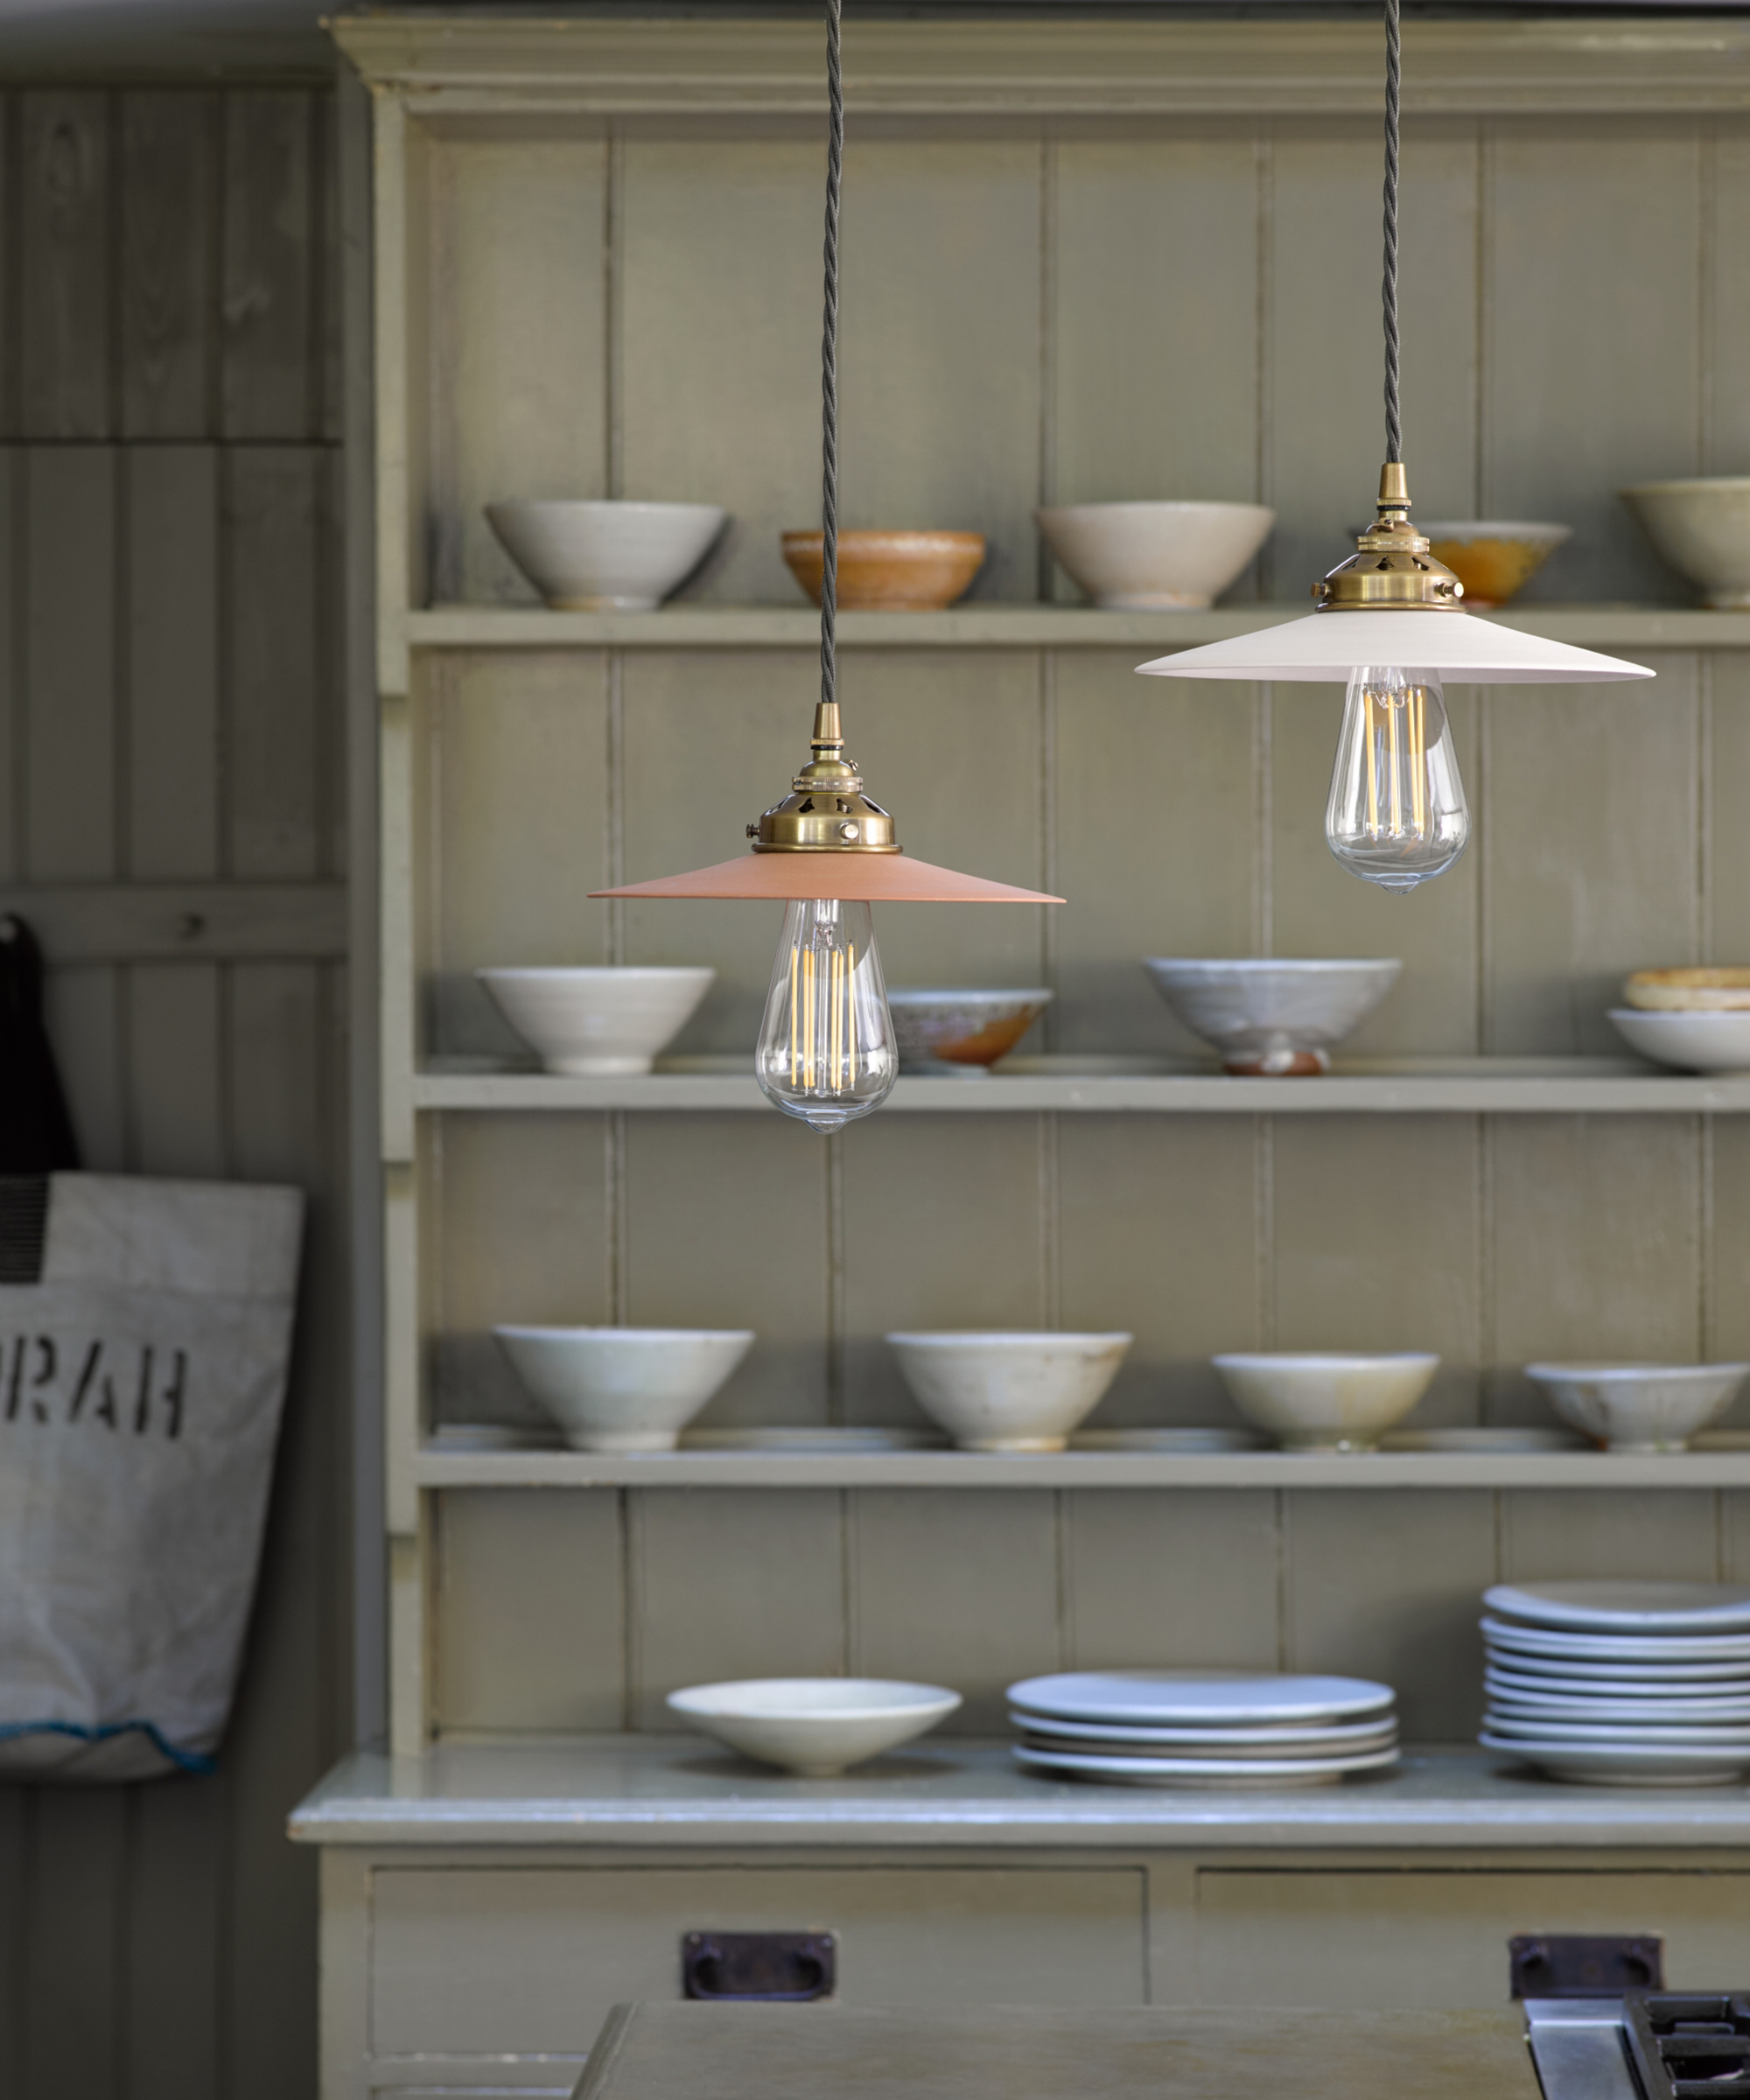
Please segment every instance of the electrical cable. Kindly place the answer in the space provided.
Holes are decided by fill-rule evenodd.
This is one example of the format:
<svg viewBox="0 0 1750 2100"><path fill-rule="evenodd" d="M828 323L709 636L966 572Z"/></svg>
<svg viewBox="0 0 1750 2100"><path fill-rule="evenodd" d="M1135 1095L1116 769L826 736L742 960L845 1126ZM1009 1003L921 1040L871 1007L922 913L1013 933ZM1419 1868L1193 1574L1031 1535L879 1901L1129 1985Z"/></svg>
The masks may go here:
<svg viewBox="0 0 1750 2100"><path fill-rule="evenodd" d="M838 240L844 122L841 54L841 0L826 0L829 126L824 246L824 292L822 353L822 561L821 591L821 699L830 705L836 699L836 626L837 560L837 423L836 364L838 307Z"/></svg>
<svg viewBox="0 0 1750 2100"><path fill-rule="evenodd" d="M1384 0L1387 56L1385 104L1384 244L1382 293L1385 358L1384 392L1388 463L1402 460L1402 432L1399 393L1399 330L1397 297L1398 201L1401 60L1400 0Z"/></svg>

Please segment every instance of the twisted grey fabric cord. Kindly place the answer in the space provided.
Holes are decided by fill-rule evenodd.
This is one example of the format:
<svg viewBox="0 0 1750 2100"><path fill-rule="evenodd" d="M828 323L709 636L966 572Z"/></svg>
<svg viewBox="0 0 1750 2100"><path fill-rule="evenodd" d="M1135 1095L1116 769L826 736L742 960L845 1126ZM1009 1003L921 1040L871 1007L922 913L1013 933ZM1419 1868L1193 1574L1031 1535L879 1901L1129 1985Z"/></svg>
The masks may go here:
<svg viewBox="0 0 1750 2100"><path fill-rule="evenodd" d="M837 551L837 458L836 346L838 304L838 234L844 127L841 53L841 0L826 0L827 52L830 114L824 246L824 302L822 352L822 564L821 600L821 698L830 704L836 698L836 611Z"/></svg>
<svg viewBox="0 0 1750 2100"><path fill-rule="evenodd" d="M1401 64L1400 0L1385 0L1387 59L1385 108L1384 250L1382 293L1385 354L1385 404L1388 463L1402 461L1402 435L1399 390L1399 329L1397 303L1397 223Z"/></svg>

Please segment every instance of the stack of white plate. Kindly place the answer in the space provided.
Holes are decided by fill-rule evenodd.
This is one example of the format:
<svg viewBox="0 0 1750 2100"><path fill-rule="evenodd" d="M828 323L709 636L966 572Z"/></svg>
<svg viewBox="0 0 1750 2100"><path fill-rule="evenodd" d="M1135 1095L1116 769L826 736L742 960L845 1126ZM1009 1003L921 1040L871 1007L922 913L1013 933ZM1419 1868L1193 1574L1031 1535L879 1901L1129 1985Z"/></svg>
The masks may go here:
<svg viewBox="0 0 1750 2100"><path fill-rule="evenodd" d="M1729 1783L1750 1773L1750 1586L1656 1580L1574 1580L1496 1586L1484 1592L1488 1707L1481 1742L1565 1781L1601 1784L1660 1786Z"/></svg>
<svg viewBox="0 0 1750 2100"><path fill-rule="evenodd" d="M1270 1788L1318 1783L1392 1765L1398 1757L1394 1691L1385 1685L1352 1678L1149 1670L1060 1675L1028 1679L1009 1687L1012 1720L1023 1734L1012 1754L1023 1768L1043 1776L1168 1787Z"/></svg>

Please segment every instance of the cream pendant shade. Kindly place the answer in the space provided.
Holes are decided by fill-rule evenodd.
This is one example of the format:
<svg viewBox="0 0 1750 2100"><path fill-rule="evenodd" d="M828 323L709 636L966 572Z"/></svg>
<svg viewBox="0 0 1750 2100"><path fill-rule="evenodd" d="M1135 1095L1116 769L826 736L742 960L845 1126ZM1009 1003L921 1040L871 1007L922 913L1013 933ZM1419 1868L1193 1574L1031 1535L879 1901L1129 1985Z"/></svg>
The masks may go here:
<svg viewBox="0 0 1750 2100"><path fill-rule="evenodd" d="M1650 668L1505 626L1464 612L1432 610L1327 611L1158 659L1138 667L1144 675L1267 682L1346 682L1361 667L1396 665L1435 673L1448 684L1513 684L1606 682L1653 677Z"/></svg>

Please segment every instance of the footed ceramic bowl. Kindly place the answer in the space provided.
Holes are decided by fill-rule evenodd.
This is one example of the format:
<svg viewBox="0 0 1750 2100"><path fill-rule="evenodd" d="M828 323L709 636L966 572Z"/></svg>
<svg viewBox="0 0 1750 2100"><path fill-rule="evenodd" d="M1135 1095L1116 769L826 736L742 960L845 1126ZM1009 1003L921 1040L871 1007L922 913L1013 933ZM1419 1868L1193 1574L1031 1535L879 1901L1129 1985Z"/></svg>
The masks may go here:
<svg viewBox="0 0 1750 2100"><path fill-rule="evenodd" d="M730 1682L686 1688L668 1695L668 1707L697 1729L751 1758L808 1777L831 1777L926 1732L962 1705L961 1695L946 1688L896 1681L844 1678L794 1678Z"/></svg>
<svg viewBox="0 0 1750 2100"><path fill-rule="evenodd" d="M1257 1353L1219 1354L1211 1360L1239 1410L1290 1450L1336 1452L1368 1451L1415 1407L1428 1388L1441 1360L1433 1354L1362 1354Z"/></svg>
<svg viewBox="0 0 1750 2100"><path fill-rule="evenodd" d="M948 1432L960 1448L996 1452L1061 1451L1068 1436L1095 1408L1114 1379L1133 1337L1126 1333L1093 1334L976 1332L889 1334L888 1337L906 1382L925 1412Z"/></svg>
<svg viewBox="0 0 1750 2100"><path fill-rule="evenodd" d="M1750 476L1674 480L1636 486L1619 493L1661 556L1694 587L1704 606L1716 608L1750 607Z"/></svg>
<svg viewBox="0 0 1750 2100"><path fill-rule="evenodd" d="M687 1023L706 994L717 973L711 967L604 967L480 969L474 973L512 1028L540 1055L546 1071L580 1076L616 1076L648 1073L658 1055Z"/></svg>
<svg viewBox="0 0 1750 2100"><path fill-rule="evenodd" d="M1242 574L1273 528L1275 511L1252 503L1209 501L1132 501L1075 505L1035 510L1035 519L1057 559L1097 606L1117 609L1206 608Z"/></svg>
<svg viewBox="0 0 1750 2100"><path fill-rule="evenodd" d="M1402 970L1397 959L1320 960L1155 958L1144 963L1158 991L1185 1026L1214 1047L1229 1074L1253 1076L1306 1076L1328 1071L1331 1051L1381 1002Z"/></svg>
<svg viewBox="0 0 1750 2100"><path fill-rule="evenodd" d="M1693 1433L1706 1427L1727 1407L1750 1373L1749 1363L1696 1365L1542 1363L1527 1366L1527 1374L1541 1389L1556 1413L1564 1420L1617 1452L1651 1452L1683 1451Z"/></svg>
<svg viewBox="0 0 1750 2100"><path fill-rule="evenodd" d="M497 537L550 608L567 611L652 611L697 567L724 528L728 513L716 505L610 500L508 500L486 505L486 514Z"/></svg>
<svg viewBox="0 0 1750 2100"><path fill-rule="evenodd" d="M706 1405L743 1360L755 1338L752 1331L668 1330L621 1327L547 1327L495 1326L494 1336L530 1395L558 1422L572 1448L606 1452L673 1450L680 1432Z"/></svg>
<svg viewBox="0 0 1750 2100"><path fill-rule="evenodd" d="M1013 1048L1054 995L1048 988L1018 990L958 989L890 988L887 996L902 1072L935 1073L972 1077L989 1075L990 1068Z"/></svg>
<svg viewBox="0 0 1750 2100"><path fill-rule="evenodd" d="M951 530L850 530L839 532L836 606L842 610L934 610L954 604L968 590L985 558L986 541L981 533ZM816 530L786 532L780 536L784 558L803 590L819 604L822 580L822 534Z"/></svg>
<svg viewBox="0 0 1750 2100"><path fill-rule="evenodd" d="M1609 1009L1608 1018L1632 1050L1656 1062L1697 1072L1750 1073L1750 1011L1647 1011L1633 1008Z"/></svg>
<svg viewBox="0 0 1750 2100"><path fill-rule="evenodd" d="M1508 603L1572 535L1572 528L1561 524L1513 522L1424 522L1418 520L1416 528L1429 539L1433 557L1457 574L1464 587L1464 604L1469 610L1484 610Z"/></svg>

